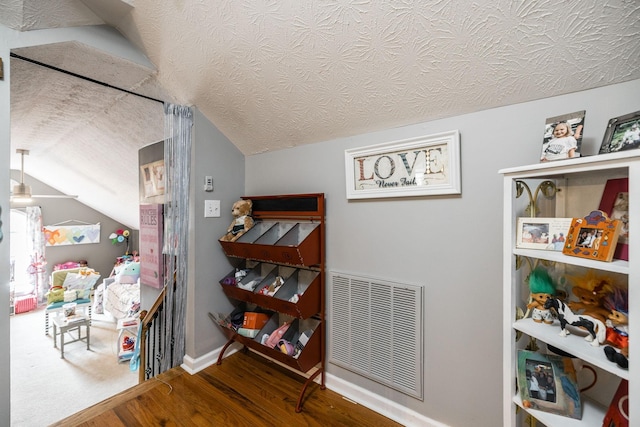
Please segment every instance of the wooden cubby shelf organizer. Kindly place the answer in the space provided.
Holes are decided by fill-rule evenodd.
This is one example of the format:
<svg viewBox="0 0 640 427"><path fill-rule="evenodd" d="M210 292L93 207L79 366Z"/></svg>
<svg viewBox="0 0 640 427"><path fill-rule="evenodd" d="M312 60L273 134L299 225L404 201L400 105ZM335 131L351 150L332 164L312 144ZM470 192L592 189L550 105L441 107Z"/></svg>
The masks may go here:
<svg viewBox="0 0 640 427"><path fill-rule="evenodd" d="M306 377L296 405L296 412L300 412L305 391L312 381L320 375L321 388L325 389L325 330L324 326L325 298L325 216L324 194L303 194L249 197L242 198L252 200L255 225L235 242L219 241L233 268L220 282L223 291L235 304L235 310L228 317L244 312L265 313L269 318L255 336L241 335L234 327L222 326L223 330L228 339L219 356L217 363L221 364L225 350L235 342L277 361ZM270 334L285 322L291 325L281 338L295 345L305 339L303 349L295 356L291 356L276 347L272 348L262 344L263 337ZM269 294L263 293L277 280L281 285ZM246 274L236 279L238 269Z"/></svg>

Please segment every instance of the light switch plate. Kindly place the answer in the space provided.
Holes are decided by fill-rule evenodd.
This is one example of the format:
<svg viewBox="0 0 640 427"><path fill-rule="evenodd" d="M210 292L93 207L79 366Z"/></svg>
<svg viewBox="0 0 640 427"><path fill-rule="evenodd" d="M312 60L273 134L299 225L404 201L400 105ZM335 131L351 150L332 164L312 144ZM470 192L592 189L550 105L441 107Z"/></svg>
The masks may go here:
<svg viewBox="0 0 640 427"><path fill-rule="evenodd" d="M220 200L205 200L205 204L204 215L205 218L214 217L220 217Z"/></svg>

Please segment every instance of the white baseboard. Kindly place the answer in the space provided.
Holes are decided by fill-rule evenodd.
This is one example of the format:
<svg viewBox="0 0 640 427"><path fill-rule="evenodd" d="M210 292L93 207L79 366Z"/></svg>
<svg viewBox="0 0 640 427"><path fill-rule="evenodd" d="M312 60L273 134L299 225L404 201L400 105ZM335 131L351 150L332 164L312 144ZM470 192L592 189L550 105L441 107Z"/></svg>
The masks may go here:
<svg viewBox="0 0 640 427"><path fill-rule="evenodd" d="M181 367L187 372L192 375L216 363L222 348L221 347L196 359L193 358L188 355L185 355ZM225 358L242 348L241 344L232 344L225 352Z"/></svg>
<svg viewBox="0 0 640 427"><path fill-rule="evenodd" d="M368 390L354 384L348 382L336 376L327 373L325 379L325 384L327 388L341 395L345 398L370 409L388 418L405 426L428 427L447 427L445 424L435 421L386 398L373 393Z"/></svg>
<svg viewBox="0 0 640 427"><path fill-rule="evenodd" d="M396 422L408 427L416 426L423 427L448 427L444 424L433 420L403 406L373 393L361 387L346 381L336 376L327 373L325 377L325 384L327 388L341 395L345 398L370 409ZM185 371L192 375L216 363L222 347L195 359L185 354L182 366ZM225 351L225 357L237 352L242 346L235 344ZM316 376L315 381L319 382L320 378Z"/></svg>

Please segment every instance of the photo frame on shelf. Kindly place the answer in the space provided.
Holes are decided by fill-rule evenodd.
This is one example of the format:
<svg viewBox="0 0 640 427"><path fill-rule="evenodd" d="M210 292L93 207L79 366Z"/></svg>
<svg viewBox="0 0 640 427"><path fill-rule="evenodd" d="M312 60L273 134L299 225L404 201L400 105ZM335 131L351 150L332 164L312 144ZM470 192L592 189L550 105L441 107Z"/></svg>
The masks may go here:
<svg viewBox="0 0 640 427"><path fill-rule="evenodd" d="M585 114L587 111L583 110L546 119L541 156L539 161L543 162L561 160L580 157Z"/></svg>
<svg viewBox="0 0 640 427"><path fill-rule="evenodd" d="M529 249L535 249L557 251L562 251L573 218L541 218L521 217L517 219L516 248Z"/></svg>
<svg viewBox="0 0 640 427"><path fill-rule="evenodd" d="M640 110L632 113L610 119L607 126L599 152L599 154L603 154L640 148Z"/></svg>
<svg viewBox="0 0 640 427"><path fill-rule="evenodd" d="M628 178L609 179L605 186L599 207L599 210L603 211L612 219L618 219L622 222L614 257L616 259L625 260L629 260L628 251L629 225L629 207Z"/></svg>
<svg viewBox="0 0 640 427"><path fill-rule="evenodd" d="M582 405L575 368L572 359L568 357L543 354L527 350L519 350L517 364L517 381L523 407L543 411L576 419L582 419Z"/></svg>
<svg viewBox="0 0 640 427"><path fill-rule="evenodd" d="M381 198L461 194L460 139L458 130L451 131L404 140L345 150L346 199Z"/></svg>
<svg viewBox="0 0 640 427"><path fill-rule="evenodd" d="M598 210L592 212L583 218L574 218L569 229L566 243L563 249L563 254L573 256L601 261L610 262L613 258L621 226L621 221L609 218L605 212Z"/></svg>

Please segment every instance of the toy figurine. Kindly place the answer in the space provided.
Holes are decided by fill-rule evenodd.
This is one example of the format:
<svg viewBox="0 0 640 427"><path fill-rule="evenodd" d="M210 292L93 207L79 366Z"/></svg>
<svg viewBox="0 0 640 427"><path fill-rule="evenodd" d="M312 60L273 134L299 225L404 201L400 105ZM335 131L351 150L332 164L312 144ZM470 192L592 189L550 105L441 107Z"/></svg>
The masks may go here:
<svg viewBox="0 0 640 427"><path fill-rule="evenodd" d="M553 297L556 293L556 289L551 278L546 270L542 268L535 268L527 278L530 290L530 297L531 301L527 306L527 310L533 310L532 315L532 320L537 323L552 324L554 319L550 310L544 308L544 305L549 298Z"/></svg>
<svg viewBox="0 0 640 427"><path fill-rule="evenodd" d="M247 199L248 200L240 200L235 202L232 207L232 212L234 219L224 236L219 239L221 241L234 242L246 232L253 227L254 221L251 216L252 210L252 201Z"/></svg>
<svg viewBox="0 0 640 427"><path fill-rule="evenodd" d="M573 313L567 304L554 297L550 297L544 304L544 309L551 309L559 319L561 328L560 336L566 337L570 333L566 327L568 325L585 329L589 332L585 337L586 341L590 342L592 346L596 347L605 342L606 332L606 327L604 323L593 317L585 315L577 315Z"/></svg>
<svg viewBox="0 0 640 427"><path fill-rule="evenodd" d="M628 369L629 342L628 327L628 304L627 291L616 288L613 294L608 297L605 301L605 305L611 309L610 313L606 322L607 330L605 343L609 344L603 349L608 360L617 364L624 369Z"/></svg>
<svg viewBox="0 0 640 427"><path fill-rule="evenodd" d="M614 291L611 279L607 278L598 277L591 271L585 275L575 280L575 284L571 291L580 301L573 301L568 304L571 309L574 313L591 316L605 323L610 311L604 305L604 299Z"/></svg>

